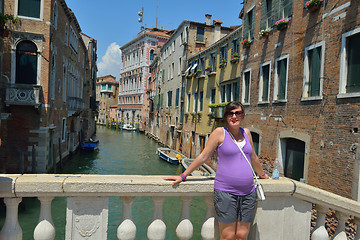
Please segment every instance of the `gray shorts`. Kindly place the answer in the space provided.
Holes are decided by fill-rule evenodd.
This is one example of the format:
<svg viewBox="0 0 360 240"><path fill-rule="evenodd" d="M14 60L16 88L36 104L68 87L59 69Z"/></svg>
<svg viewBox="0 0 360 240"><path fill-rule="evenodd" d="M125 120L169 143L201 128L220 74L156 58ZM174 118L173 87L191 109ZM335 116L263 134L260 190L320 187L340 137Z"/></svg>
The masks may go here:
<svg viewBox="0 0 360 240"><path fill-rule="evenodd" d="M232 223L238 220L244 222L250 223L253 221L255 214L255 210L257 194L256 191L244 196L240 196L220 191L214 190L214 203L216 215L218 221L224 223Z"/></svg>

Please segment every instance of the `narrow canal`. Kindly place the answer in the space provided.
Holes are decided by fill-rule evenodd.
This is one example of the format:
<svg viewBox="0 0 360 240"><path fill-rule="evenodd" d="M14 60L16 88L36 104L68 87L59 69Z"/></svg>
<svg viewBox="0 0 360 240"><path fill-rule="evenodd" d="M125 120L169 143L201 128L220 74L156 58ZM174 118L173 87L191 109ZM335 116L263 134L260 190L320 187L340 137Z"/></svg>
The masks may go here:
<svg viewBox="0 0 360 240"><path fill-rule="evenodd" d="M62 173L69 174L97 174L108 175L112 174L121 175L172 175L181 173L181 166L172 165L160 159L156 154L156 150L159 145L154 141L141 133L110 129L101 126L97 128L97 137L100 141L100 147L98 152L91 153L77 152L65 165ZM137 227L136 239L142 240L147 239L147 228L151 222L152 218L153 205L150 197L137 197L133 204L133 213L134 221ZM36 226L40 211L40 206L39 201L35 198L23 198L26 202L25 206L20 207L19 214L19 222L23 231L23 239L28 240L33 239L33 232ZM163 211L164 221L167 227L166 240L178 239L176 235L175 230L179 220L181 207L181 200L177 197L167 197L163 206ZM62 197L56 197L52 203L52 215L56 230L56 240L63 240L65 235L66 198ZM121 222L122 216L122 205L121 200L117 197L110 197L109 204L108 240L117 240L116 236L117 228ZM193 239L201 239L200 232L201 228L201 224L205 216L205 211L206 207L202 197L195 197L192 202L191 207L191 220L194 226L194 230ZM4 211L0 215L0 227L2 228L5 216Z"/></svg>

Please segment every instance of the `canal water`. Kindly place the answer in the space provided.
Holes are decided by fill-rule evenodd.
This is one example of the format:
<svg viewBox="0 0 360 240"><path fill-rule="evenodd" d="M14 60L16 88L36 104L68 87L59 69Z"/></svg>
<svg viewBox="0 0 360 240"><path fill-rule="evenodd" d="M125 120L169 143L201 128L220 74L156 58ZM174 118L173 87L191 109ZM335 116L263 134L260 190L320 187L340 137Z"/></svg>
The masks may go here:
<svg viewBox="0 0 360 240"><path fill-rule="evenodd" d="M137 132L131 132L120 130L109 129L98 125L96 137L100 142L99 151L92 153L77 152L64 166L62 173L69 174L134 175L179 175L182 171L180 165L172 165L160 159L156 154L156 150L159 146L156 142L142 134ZM153 204L150 197L137 197L133 204L133 216L137 229L136 239L142 240L147 239L147 228L151 222L153 210ZM23 231L23 239L28 240L33 239L33 232L36 226L40 211L40 204L37 198L23 198L26 204L19 206L19 223ZM167 197L163 205L163 213L164 221L167 227L166 240L178 239L175 232L181 212L181 202L179 197ZM52 202L52 215L56 231L56 235L55 239L60 240L65 239L66 198L62 197L56 197ZM121 200L117 197L110 197L109 202L108 240L117 240L116 233L122 218L122 205ZM200 231L202 222L205 216L206 208L204 201L202 197L196 197L192 200L191 207L191 220L194 226L194 230L193 239L201 239ZM2 207L0 215L0 228L2 228L5 216L4 211Z"/></svg>

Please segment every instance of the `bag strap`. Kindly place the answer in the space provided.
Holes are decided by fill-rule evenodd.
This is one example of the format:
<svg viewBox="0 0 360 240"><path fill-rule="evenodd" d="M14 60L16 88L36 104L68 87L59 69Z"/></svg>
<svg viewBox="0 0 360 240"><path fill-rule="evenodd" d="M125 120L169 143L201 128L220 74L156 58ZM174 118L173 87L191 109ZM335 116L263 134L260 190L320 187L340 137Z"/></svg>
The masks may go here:
<svg viewBox="0 0 360 240"><path fill-rule="evenodd" d="M261 184L258 182L258 178L250 162L246 156L242 149L236 142L236 140L230 131L231 130L227 130L233 140L246 160L248 163L250 167L255 178L256 183L259 184Z"/></svg>

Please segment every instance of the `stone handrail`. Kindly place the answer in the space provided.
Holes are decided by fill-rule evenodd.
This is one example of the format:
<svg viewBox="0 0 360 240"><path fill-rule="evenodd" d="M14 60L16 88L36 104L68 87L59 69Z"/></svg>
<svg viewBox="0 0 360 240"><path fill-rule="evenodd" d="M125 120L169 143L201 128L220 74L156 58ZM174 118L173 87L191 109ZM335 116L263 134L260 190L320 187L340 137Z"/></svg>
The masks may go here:
<svg viewBox="0 0 360 240"><path fill-rule="evenodd" d="M123 216L122 221L117 230L117 239L135 239L137 226L133 223L132 212L132 203L137 196L150 196L154 203L152 223L148 227L147 235L149 239L165 239L166 227L162 215L162 203L167 196L180 196L182 201L181 217L179 215L179 223L175 231L179 239L191 239L193 232L193 227L190 218L190 203L193 196L203 196L207 207L206 214L201 231L202 239L215 239L217 232L212 200L213 188L213 180L206 177L189 177L189 180L174 187L170 182L162 180L162 176L118 175L88 175L44 174L39 175L21 174L8 175L2 174L0 178L0 197L4 198L6 206L6 218L0 234L0 239L22 240L22 231L17 219L18 211L18 205L23 197L38 197L41 203L39 222L34 231L34 239L55 239L55 230L51 216L51 202L54 197L61 196L67 196L66 239L107 239L108 196L118 196L123 202ZM331 239L346 239L345 230L345 222L350 215L354 216L356 223L360 223L360 203L287 178L282 178L278 180L261 180L266 196L266 200L257 203L256 216L249 235L249 239L273 240L290 239L297 240L310 239L315 240L330 239L325 227L325 212L330 208L334 209L339 222L335 233ZM313 204L316 204L317 216L317 224L310 235L311 212ZM354 239L360 239L358 232ZM96 226L87 226L91 223Z"/></svg>

